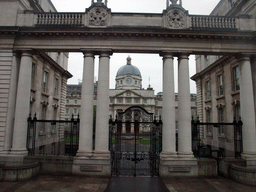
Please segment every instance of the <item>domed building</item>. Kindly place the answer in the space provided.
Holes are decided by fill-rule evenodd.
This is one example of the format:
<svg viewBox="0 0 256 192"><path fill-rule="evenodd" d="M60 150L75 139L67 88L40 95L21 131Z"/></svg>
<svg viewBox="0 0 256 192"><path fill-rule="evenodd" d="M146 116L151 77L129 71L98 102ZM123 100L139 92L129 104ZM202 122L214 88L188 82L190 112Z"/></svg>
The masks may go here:
<svg viewBox="0 0 256 192"><path fill-rule="evenodd" d="M130 56L128 56L127 60L127 64L119 68L116 75L116 89L142 89L142 79L140 71L137 67L131 64L131 60L132 60Z"/></svg>
<svg viewBox="0 0 256 192"><path fill-rule="evenodd" d="M138 106L142 107L149 112L154 114L157 118L161 115L162 111L162 92L155 94L154 90L150 86L146 89L142 88L142 76L140 70L136 66L132 65L132 59L129 55L126 60L126 64L120 67L116 74L115 81L115 89L109 89L109 117L115 118L118 112L123 112L128 108L132 106ZM67 85L67 91L66 114L66 119L70 119L73 113L75 116L80 113L81 91L82 85L81 84L77 85ZM191 111L192 115L196 116L196 94L191 94ZM125 133L134 133L134 127L130 127L123 127L122 132ZM97 105L97 81L94 86L94 105ZM175 95L176 114L178 110L178 94ZM140 132L147 131L140 127ZM177 126L177 118L178 116L176 115L176 128Z"/></svg>

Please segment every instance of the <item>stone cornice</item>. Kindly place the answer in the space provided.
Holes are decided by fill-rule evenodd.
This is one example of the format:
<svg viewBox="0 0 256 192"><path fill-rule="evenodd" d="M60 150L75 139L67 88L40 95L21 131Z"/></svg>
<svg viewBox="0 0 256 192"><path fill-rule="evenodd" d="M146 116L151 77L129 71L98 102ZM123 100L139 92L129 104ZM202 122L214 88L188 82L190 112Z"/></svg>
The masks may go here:
<svg viewBox="0 0 256 192"><path fill-rule="evenodd" d="M213 63L200 72L195 74L195 75L190 78L195 81L196 81L200 78L206 74L210 72L221 65L225 63L232 58L234 58L231 55L229 56L224 56Z"/></svg>

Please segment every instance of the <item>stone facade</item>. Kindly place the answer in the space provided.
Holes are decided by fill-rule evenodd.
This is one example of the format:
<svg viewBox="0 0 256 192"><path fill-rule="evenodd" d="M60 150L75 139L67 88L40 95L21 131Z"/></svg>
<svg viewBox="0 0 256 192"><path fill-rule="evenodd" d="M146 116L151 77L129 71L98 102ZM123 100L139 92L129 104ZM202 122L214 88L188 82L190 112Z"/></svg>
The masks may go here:
<svg viewBox="0 0 256 192"><path fill-rule="evenodd" d="M36 51L29 49L25 51L14 51L12 45L11 41L7 40L6 44L0 51L0 67L1 71L0 84L0 151L1 154L0 161L4 162L8 161L8 154L13 153L14 155L27 154L26 150L24 150L26 141L27 123L26 119L28 118L29 114L33 115L36 114L38 119L54 119L58 120L64 118L63 113L64 105L60 104L66 101L66 82L72 75L66 71L68 60L68 53L56 52L50 52L46 53L41 51ZM19 19L18 14L26 12L40 12L47 11L57 12L51 1L30 1L26 0L22 1L16 0L18 1L5 1L1 2L1 13L0 26L12 26L16 24ZM38 128L37 132L40 135L38 139L43 141L40 145L47 145L49 141L44 138L46 132L51 130L42 130ZM23 147L17 143L22 139ZM20 158L12 158L14 162ZM55 140L58 139L56 134ZM23 22L27 22L26 18Z"/></svg>
<svg viewBox="0 0 256 192"><path fill-rule="evenodd" d="M234 118L237 120L247 121L248 117L253 121L249 124L245 123L243 125L243 142L244 152L242 155L243 159L250 160L256 160L254 153L249 150L247 144L248 134L254 134L254 132L247 133L249 129L255 129L255 87L256 83L255 78L255 55L244 55L239 54L235 55L198 55L196 58L196 68L197 74L191 78L197 82L197 98L199 119L204 122L233 122ZM256 2L252 0L248 1L238 0L222 0L219 3L211 13L212 16L233 16L239 18L256 18ZM234 146L233 142L234 136L234 132L233 128L206 128L202 130L203 134L204 142L210 145L215 149L224 148L226 156L234 156ZM250 147L255 149L255 143L251 142ZM255 140L255 136L251 136L251 141ZM251 96L247 96L249 92ZM249 160L247 164L251 164Z"/></svg>

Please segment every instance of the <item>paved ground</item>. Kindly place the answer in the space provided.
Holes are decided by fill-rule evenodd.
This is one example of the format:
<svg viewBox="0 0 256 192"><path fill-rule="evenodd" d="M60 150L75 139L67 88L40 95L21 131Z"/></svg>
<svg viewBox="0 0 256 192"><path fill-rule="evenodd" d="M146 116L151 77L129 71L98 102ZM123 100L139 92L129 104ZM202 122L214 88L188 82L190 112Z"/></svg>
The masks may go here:
<svg viewBox="0 0 256 192"><path fill-rule="evenodd" d="M82 177L74 176L40 176L26 181L16 182L6 182L0 181L0 191L3 192L104 192L107 187L109 179L105 178ZM219 177L217 178L206 179L198 178L184 178L178 179L172 178L163 180L170 192L232 192L256 192L256 187L240 184L224 178ZM144 185L155 192L164 192L163 189L158 189L162 186L152 185L146 177L144 181L140 178L135 182L136 178L124 178L124 180L120 181L120 185L125 179L129 179L125 183L121 189L119 186L110 192L127 192L125 191L134 192L142 192L138 185L137 187L134 186L138 180L140 187ZM133 190L131 191L128 188L133 185ZM142 189L145 191L146 188ZM109 192L107 189L106 192Z"/></svg>

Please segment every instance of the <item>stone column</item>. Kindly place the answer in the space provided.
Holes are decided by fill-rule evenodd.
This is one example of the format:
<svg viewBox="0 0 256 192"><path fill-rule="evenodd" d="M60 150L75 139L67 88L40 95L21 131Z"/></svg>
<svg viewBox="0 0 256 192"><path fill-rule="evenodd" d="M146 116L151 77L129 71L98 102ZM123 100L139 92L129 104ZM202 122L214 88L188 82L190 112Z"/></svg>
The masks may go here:
<svg viewBox="0 0 256 192"><path fill-rule="evenodd" d="M240 98L241 116L243 124L242 128L243 140L243 150L242 157L247 160L247 165L256 165L256 142L255 137L256 133L255 126L255 111L253 103L254 103L253 90L253 83L250 58L249 56L243 56L240 60L240 75L241 79Z"/></svg>
<svg viewBox="0 0 256 192"><path fill-rule="evenodd" d="M95 153L94 151L95 156L109 156L108 143L109 128L108 124L109 118L109 71L110 53L108 52L103 52L100 54L99 67L98 83L97 104L96 125L96 130Z"/></svg>
<svg viewBox="0 0 256 192"><path fill-rule="evenodd" d="M191 142L192 142L191 129L191 112L190 93L189 74L189 70L188 55L181 55L180 57L179 55L178 66L178 126L179 124L178 131L178 156L186 158L187 157L193 157Z"/></svg>
<svg viewBox="0 0 256 192"><path fill-rule="evenodd" d="M93 139L92 141L93 133L93 116L94 84L94 54L89 52L84 52L84 60L83 75L82 88L81 103L81 107L80 111L81 115L80 122L79 143L79 147L77 156L79 157L88 156L92 156L92 149Z"/></svg>
<svg viewBox="0 0 256 192"><path fill-rule="evenodd" d="M14 124L15 110L16 97L17 89L18 70L18 63L16 53L14 53L13 56L12 66L11 71L10 90L8 106L7 120L6 123L6 132L4 144L4 153L9 153L11 149L12 145L13 127Z"/></svg>
<svg viewBox="0 0 256 192"><path fill-rule="evenodd" d="M162 118L163 122L162 137L162 144L163 148L162 149L161 158L177 157L176 156L176 151L175 130L175 103L174 82L174 74L173 59L173 55L170 53L164 53L163 55L162 53L163 59L163 99Z"/></svg>
<svg viewBox="0 0 256 192"><path fill-rule="evenodd" d="M26 143L27 139L27 119L29 115L30 103L31 81L32 59L32 54L27 51L22 53L20 65L20 69L19 73L18 84L16 101L15 116L14 125L13 140L11 154L18 155L27 155Z"/></svg>

